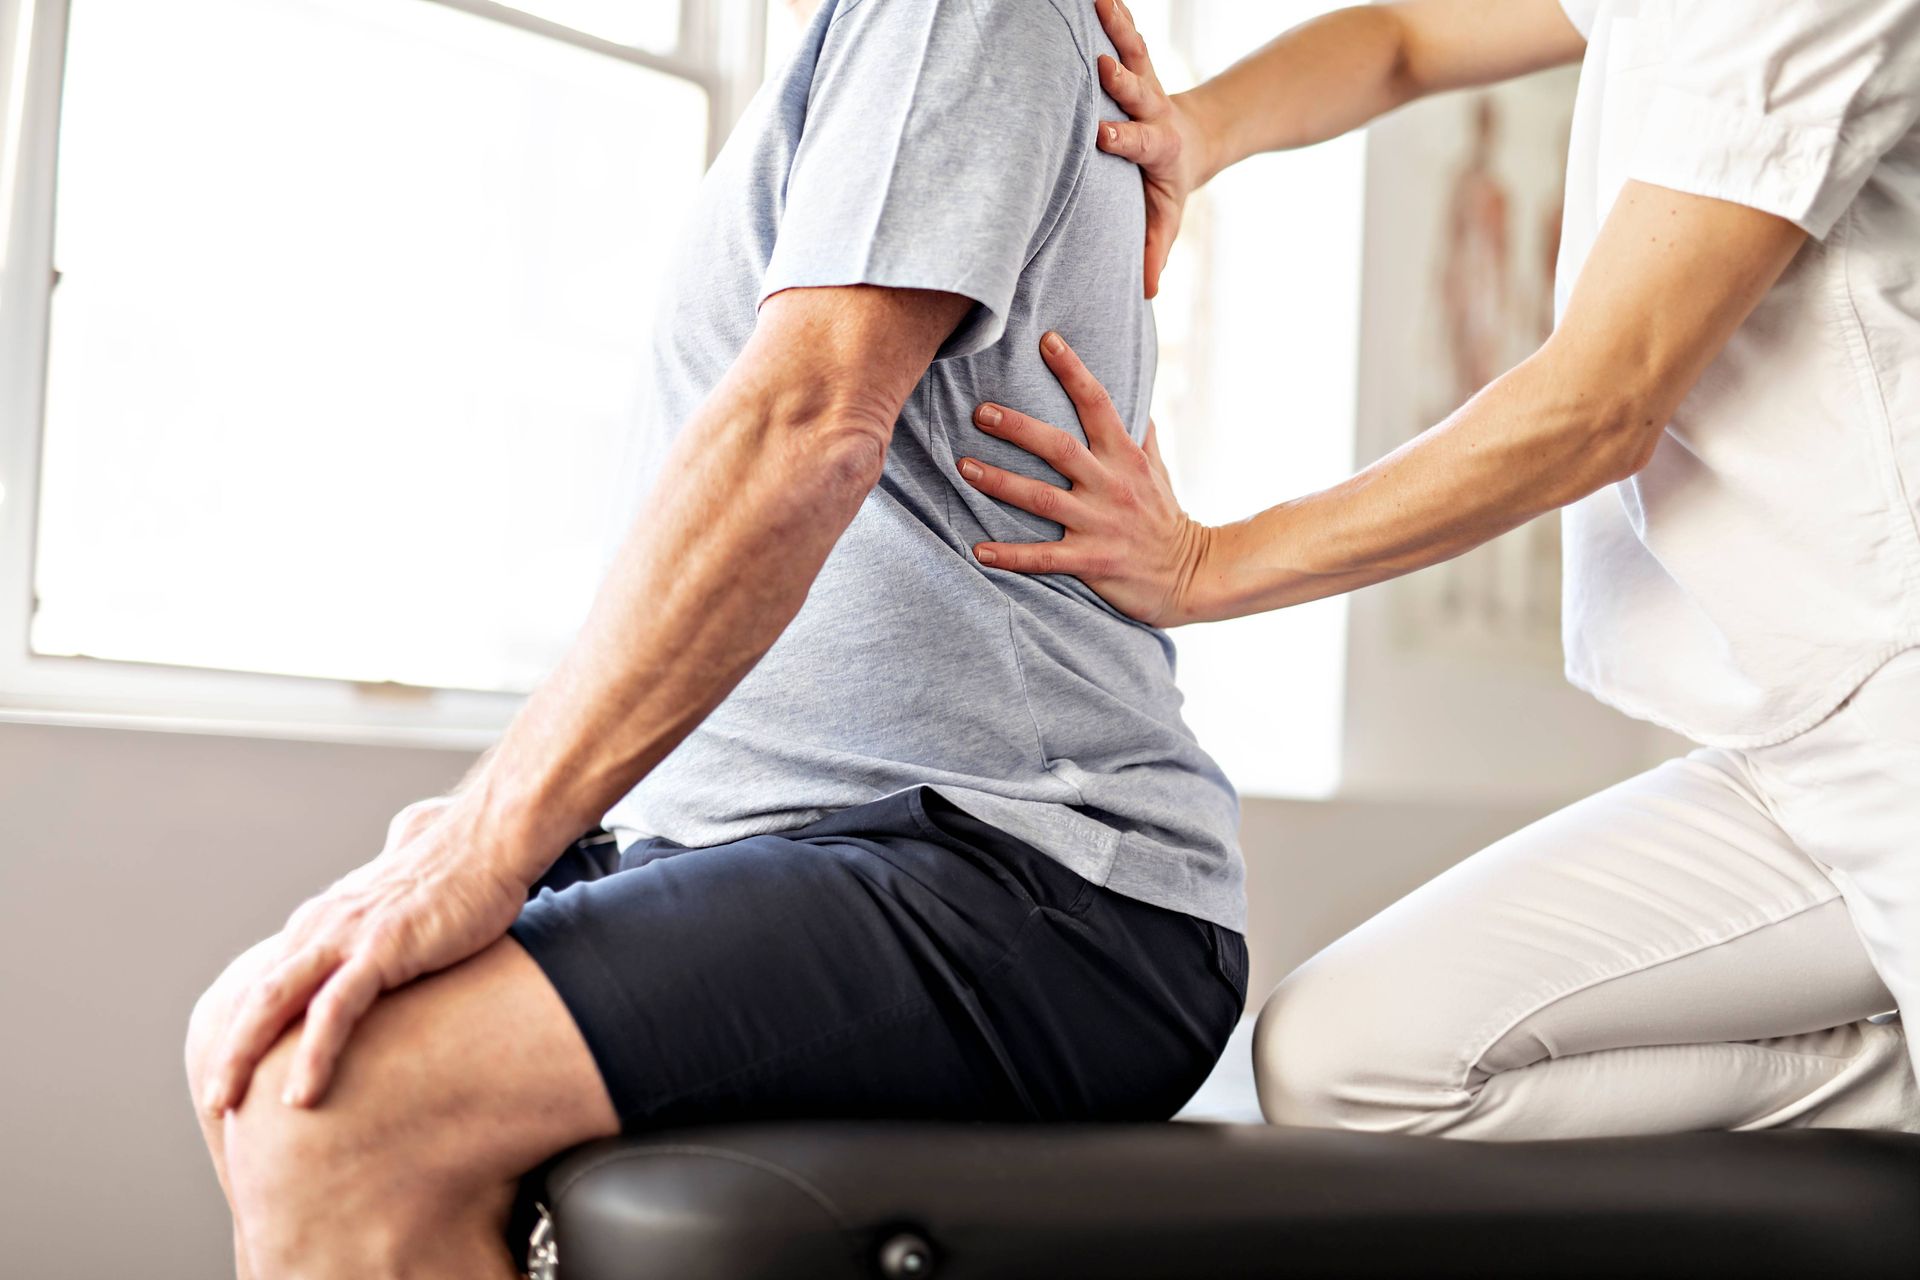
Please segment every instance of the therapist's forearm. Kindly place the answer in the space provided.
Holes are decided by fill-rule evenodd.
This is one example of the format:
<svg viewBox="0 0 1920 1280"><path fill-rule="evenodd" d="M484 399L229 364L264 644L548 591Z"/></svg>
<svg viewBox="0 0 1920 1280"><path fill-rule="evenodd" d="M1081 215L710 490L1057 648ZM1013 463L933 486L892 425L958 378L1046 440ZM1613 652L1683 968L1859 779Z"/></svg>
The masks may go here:
<svg viewBox="0 0 1920 1280"><path fill-rule="evenodd" d="M1585 45L1554 0L1410 0L1396 4L1361 5L1328 13L1293 28L1207 82L1178 97L1199 123L1205 139L1202 180L1252 155L1307 146L1345 134L1410 101L1443 90L1490 83L1576 59Z"/></svg>
<svg viewBox="0 0 1920 1280"><path fill-rule="evenodd" d="M1361 588L1444 561L1639 470L1657 438L1626 403L1597 403L1558 370L1551 352L1543 352L1487 387L1450 418L1339 485L1281 505L1243 521L1213 529L1190 591L1189 614L1196 620L1218 620L1277 609Z"/></svg>
<svg viewBox="0 0 1920 1280"><path fill-rule="evenodd" d="M1628 181L1616 201L1572 290L1561 324L1538 352L1474 397L1451 417L1342 484L1206 534L1181 613L1196 620L1260 612L1363 587L1449 559L1540 515L1630 476L1645 466L1687 394L1799 251L1806 233L1784 219L1735 204Z"/></svg>
<svg viewBox="0 0 1920 1280"><path fill-rule="evenodd" d="M1305 146L1339 136L1406 102L1412 94L1399 74L1402 26L1388 7L1362 6L1325 14L1283 34L1212 79L1178 97L1196 117L1206 141L1202 181L1252 155Z"/></svg>

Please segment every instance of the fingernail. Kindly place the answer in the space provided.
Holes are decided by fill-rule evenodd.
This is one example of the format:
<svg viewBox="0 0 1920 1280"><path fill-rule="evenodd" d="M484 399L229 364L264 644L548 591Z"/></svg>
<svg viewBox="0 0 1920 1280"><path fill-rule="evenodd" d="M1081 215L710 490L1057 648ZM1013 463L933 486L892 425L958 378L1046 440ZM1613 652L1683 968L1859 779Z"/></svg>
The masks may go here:
<svg viewBox="0 0 1920 1280"><path fill-rule="evenodd" d="M1118 136L1116 127L1112 125L1107 125L1104 130L1106 141L1110 144L1116 144Z"/></svg>
<svg viewBox="0 0 1920 1280"><path fill-rule="evenodd" d="M300 1105L301 1091L291 1084L283 1089L281 1100L284 1105L290 1107L296 1107Z"/></svg>
<svg viewBox="0 0 1920 1280"><path fill-rule="evenodd" d="M1057 356L1063 353L1065 349L1064 340L1056 333L1050 332L1043 338L1043 346L1048 353Z"/></svg>
<svg viewBox="0 0 1920 1280"><path fill-rule="evenodd" d="M961 461L960 470L965 478L970 481L978 481L983 473L981 467L975 462L969 459Z"/></svg>
<svg viewBox="0 0 1920 1280"><path fill-rule="evenodd" d="M977 420L981 425L990 427L1000 425L1003 415L999 408L991 405L983 405L978 408L976 415Z"/></svg>
<svg viewBox="0 0 1920 1280"><path fill-rule="evenodd" d="M982 564L991 565L997 563L997 554L990 549L981 549L977 551L977 558Z"/></svg>

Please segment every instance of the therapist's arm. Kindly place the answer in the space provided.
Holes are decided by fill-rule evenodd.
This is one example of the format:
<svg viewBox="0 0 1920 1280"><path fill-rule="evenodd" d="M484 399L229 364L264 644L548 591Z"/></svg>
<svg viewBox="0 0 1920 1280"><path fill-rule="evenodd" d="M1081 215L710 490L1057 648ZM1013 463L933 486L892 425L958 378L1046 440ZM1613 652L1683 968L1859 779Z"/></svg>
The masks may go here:
<svg viewBox="0 0 1920 1280"><path fill-rule="evenodd" d="M1586 45L1557 0L1410 0L1340 9L1293 28L1214 78L1185 93L1168 95L1160 84L1145 45L1121 0L1100 0L1097 10L1121 59L1100 58L1101 83L1131 118L1102 125L1099 147L1140 164L1146 182L1149 214L1146 278L1148 295L1153 297L1187 197L1224 168L1256 154L1302 147L1344 134L1410 101L1441 91L1496 82L1580 58Z"/></svg>
<svg viewBox="0 0 1920 1280"><path fill-rule="evenodd" d="M241 999L230 1033L201 1087L202 1105L214 1114L239 1103L257 1061L296 1018L306 1018L287 1091L292 1104L317 1102L353 1026L381 992L465 959L498 940L518 913L528 888L572 840L674 748L754 666L798 611L828 554L879 479L898 410L970 303L952 294L859 287L786 290L764 303L754 334L727 375L684 429L645 514L633 526L577 638L458 796L404 817L386 851L298 910L277 940L277 960Z"/></svg>
<svg viewBox="0 0 1920 1280"><path fill-rule="evenodd" d="M1221 619L1272 610L1370 585L1452 558L1534 518L1633 475L1647 463L1681 400L1797 253L1807 234L1788 221L1738 205L1630 181L1601 230L1557 331L1536 354L1494 382L1443 422L1338 486L1273 507L1248 520L1211 529L1181 513L1151 455L1125 438L1101 392L1070 355L1049 357L1080 409L1089 444L1003 408L997 426L977 417L981 428L1045 456L1074 486L1066 492L965 459L962 474L983 491L1063 524L1063 539L1043 544L981 544L975 554L1000 569L1079 575L1119 609L1159 625Z"/></svg>

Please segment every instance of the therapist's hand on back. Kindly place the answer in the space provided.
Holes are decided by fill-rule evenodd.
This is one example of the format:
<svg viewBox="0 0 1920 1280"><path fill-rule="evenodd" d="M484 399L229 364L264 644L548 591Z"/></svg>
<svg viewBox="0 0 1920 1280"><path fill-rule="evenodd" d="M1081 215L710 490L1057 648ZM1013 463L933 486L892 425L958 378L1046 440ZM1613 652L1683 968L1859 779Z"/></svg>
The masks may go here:
<svg viewBox="0 0 1920 1280"><path fill-rule="evenodd" d="M1071 483L1071 489L1012 473L970 457L958 461L962 477L983 493L1064 527L1058 541L1020 544L980 543L974 549L979 562L992 568L1028 574L1068 574L1079 578L1116 609L1149 625L1168 627L1202 619L1196 605L1196 585L1203 581L1212 531L1186 514L1175 497L1151 424L1143 445L1134 443L1105 389L1058 334L1043 338L1040 354L1073 401L1086 441L1004 405L984 404L975 409L975 423L981 430L1037 455Z"/></svg>
<svg viewBox="0 0 1920 1280"><path fill-rule="evenodd" d="M1133 119L1102 123L1097 140L1100 149L1132 161L1141 167L1148 209L1144 269L1145 295L1157 297L1161 275L1179 232L1186 198L1211 176L1206 135L1187 95L1168 95L1158 79L1141 36L1122 0L1100 0L1096 10L1121 59L1102 55L1098 61L1102 87Z"/></svg>

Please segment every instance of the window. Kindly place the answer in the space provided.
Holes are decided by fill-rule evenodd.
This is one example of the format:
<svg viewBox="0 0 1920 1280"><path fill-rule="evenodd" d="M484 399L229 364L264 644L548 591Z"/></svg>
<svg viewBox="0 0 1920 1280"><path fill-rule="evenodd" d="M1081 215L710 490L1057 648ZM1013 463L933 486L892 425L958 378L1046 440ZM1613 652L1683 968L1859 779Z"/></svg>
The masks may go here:
<svg viewBox="0 0 1920 1280"><path fill-rule="evenodd" d="M2 688L53 703L166 706L218 718L265 708L422 722L457 704L474 727L501 721L509 702L432 695L434 689L524 692L550 663L585 611L603 555L604 459L632 412L658 273L707 160L759 73L755 6L544 0L507 6L479 0L43 0L16 10L8 58L10 186L6 321L5 542L0 619L31 651L6 655ZM208 680L209 672L325 678L320 681ZM367 688L420 690L397 703Z"/></svg>
<svg viewBox="0 0 1920 1280"><path fill-rule="evenodd" d="M769 63L790 51L796 29L781 0L0 0L0 262L0 693L13 714L125 714L248 731L488 738L571 635L602 566L605 459L632 412L657 271L698 176ZM1234 170L1196 200L1157 308L1163 344L1155 411L1183 499L1203 518L1230 518L1339 478L1351 464L1361 213L1361 144L1355 139ZM1337 779L1346 609L1333 602L1180 634L1189 719L1245 790L1323 794ZM1212 72L1322 3L1243 6L1227 0L1132 0L1169 85Z"/></svg>

